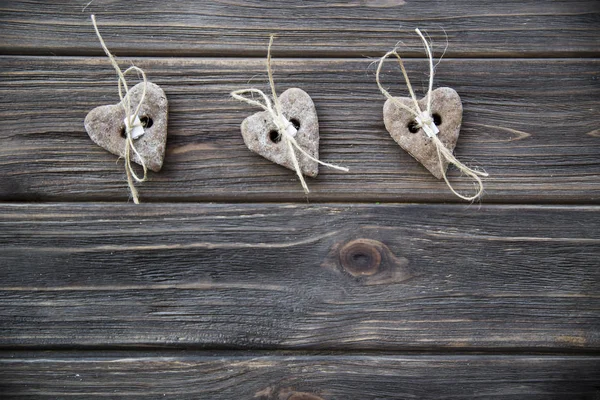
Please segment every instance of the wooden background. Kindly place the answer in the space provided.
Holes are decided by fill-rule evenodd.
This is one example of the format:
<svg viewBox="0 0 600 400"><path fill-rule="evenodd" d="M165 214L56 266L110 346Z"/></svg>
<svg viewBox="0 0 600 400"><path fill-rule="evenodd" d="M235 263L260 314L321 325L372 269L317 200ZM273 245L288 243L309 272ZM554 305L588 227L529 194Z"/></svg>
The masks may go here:
<svg viewBox="0 0 600 400"><path fill-rule="evenodd" d="M448 398L555 399L600 399L600 23L600 1L420 1L406 0L290 1L0 1L0 399L130 398L307 400ZM456 153L458 158L487 168L486 193L481 203L465 204L398 147L385 130L382 117L383 97L375 86L375 60L400 41L412 82L421 94L427 83L427 65L414 27L428 31L438 57L449 46L437 70L435 86L452 86L462 96L464 121ZM95 106L117 102L116 77L97 41L88 15L96 14L105 40L124 66L138 64L168 95L170 112L167 152L164 169L139 187L142 205L129 202L123 163L93 144L83 128L83 117ZM298 85L315 100L321 128L321 160L350 167L349 174L322 168L318 177L307 181L312 193L306 197L293 173L246 150L238 128L242 120L256 110L228 98L229 91L252 86L268 91L264 60L269 33L279 34L273 49L275 79L280 91ZM399 70L390 61L381 77L394 95L406 94ZM449 178L463 191L473 187L453 169Z"/></svg>

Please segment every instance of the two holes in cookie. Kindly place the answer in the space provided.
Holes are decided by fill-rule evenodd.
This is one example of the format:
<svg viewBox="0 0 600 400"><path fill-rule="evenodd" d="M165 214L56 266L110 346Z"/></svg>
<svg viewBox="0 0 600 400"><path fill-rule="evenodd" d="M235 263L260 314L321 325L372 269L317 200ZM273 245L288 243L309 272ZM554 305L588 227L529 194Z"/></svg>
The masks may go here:
<svg viewBox="0 0 600 400"><path fill-rule="evenodd" d="M271 142L276 144L280 142L281 140L281 136L277 130L271 130L269 133L269 138ZM293 125L296 130L300 130L300 123L297 119L293 118L289 120L292 125Z"/></svg>
<svg viewBox="0 0 600 400"><path fill-rule="evenodd" d="M420 129L417 122L414 120L412 120L408 123L407 127L410 133L417 133ZM434 124L437 126L440 126L442 122L442 119L440 115L436 113L435 112L432 116Z"/></svg>
<svg viewBox="0 0 600 400"><path fill-rule="evenodd" d="M140 121L144 129L147 129L153 126L153 119L150 117L146 115L140 117ZM124 124L121 128L121 137L126 138L126 130Z"/></svg>

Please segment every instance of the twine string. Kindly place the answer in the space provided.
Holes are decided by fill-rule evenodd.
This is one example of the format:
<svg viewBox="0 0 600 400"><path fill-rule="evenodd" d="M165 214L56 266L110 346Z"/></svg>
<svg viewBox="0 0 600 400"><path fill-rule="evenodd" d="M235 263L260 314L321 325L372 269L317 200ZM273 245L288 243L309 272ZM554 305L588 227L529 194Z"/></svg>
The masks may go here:
<svg viewBox="0 0 600 400"><path fill-rule="evenodd" d="M323 162L314 157L307 152L299 145L294 136L290 131L296 131L293 125L283 114L278 96L276 90L273 77L271 62L271 49L275 36L271 34L268 48L267 61L267 68L268 76L273 102L269 98L263 91L254 88L237 90L232 92L231 96L236 99L257 107L261 108L269 113L273 122L276 126L279 137L286 143L294 168L304 190L307 194L310 192L302 173L296 154L295 150L297 150L309 159L327 167L347 172L350 169L332 164ZM262 98L262 102L246 95L251 96L255 94Z"/></svg>
<svg viewBox="0 0 600 400"><path fill-rule="evenodd" d="M139 204L139 197L138 192L134 185L134 181L139 183L144 182L147 178L147 168L143 158L135 147L132 136L135 120L138 116L140 110L146 96L147 84L147 80L145 72L140 68L136 66L132 66L122 71L115 59L108 49L98 29L95 16L91 15L93 26L97 36L104 51L108 57L118 76L118 91L120 99L126 115L125 122L126 139L124 152L126 176L133 200L135 204ZM131 103L129 87L125 76L134 71L141 75L144 84L142 93L138 104L133 113L131 111ZM140 178L134 171L130 158L131 151L137 156L141 163L143 170L143 177Z"/></svg>
<svg viewBox="0 0 600 400"><path fill-rule="evenodd" d="M488 173L469 168L457 159L452 153L441 141L438 136L439 130L433 121L431 113L431 109L434 73L433 57L429 44L419 29L414 29L421 39L428 57L429 67L429 78L427 98L427 106L425 110L421 109L411 84L402 59L396 49L391 50L380 59L376 74L376 82L382 94L396 106L409 112L414 116L418 127L423 129L425 133L435 144L441 172L444 180L451 191L460 198L469 201L473 201L482 195L484 189L482 181L480 177L487 177ZM403 75L412 100L414 104L414 109L402 103L396 98L392 96L382 85L380 81L380 74L385 60L394 55L398 60ZM478 190L473 196L466 196L461 194L456 191L448 180L444 166L443 159L456 166L461 172L470 177L478 184Z"/></svg>

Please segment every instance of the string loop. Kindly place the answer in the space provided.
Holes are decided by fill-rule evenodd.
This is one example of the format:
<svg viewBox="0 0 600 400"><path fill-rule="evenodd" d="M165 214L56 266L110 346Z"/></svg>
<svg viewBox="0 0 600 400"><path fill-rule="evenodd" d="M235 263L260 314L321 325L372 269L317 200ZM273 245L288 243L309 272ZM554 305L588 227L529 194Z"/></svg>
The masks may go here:
<svg viewBox="0 0 600 400"><path fill-rule="evenodd" d="M271 49L275 35L270 35L270 39L268 47L267 64L267 70L273 101L273 103L263 91L254 88L238 90L231 92L231 96L236 99L257 107L261 108L269 113L273 122L275 125L280 138L286 143L294 168L304 190L308 194L309 190L302 173L295 151L297 150L309 159L327 167L347 172L349 169L320 161L301 148L294 137L297 132L292 123L285 118L281 109L274 82L271 64ZM246 96L254 94L260 96L264 102Z"/></svg>
<svg viewBox="0 0 600 400"><path fill-rule="evenodd" d="M396 49L391 50L380 59L376 74L377 85L384 96L388 99L392 101L394 105L411 113L415 118L418 127L423 129L425 133L435 144L439 162L440 169L444 180L451 191L460 198L469 201L474 201L482 195L484 189L482 181L480 177L487 177L488 173L469 168L458 160L444 145L438 137L439 130L433 121L431 110L431 94L433 90L434 69L432 52L429 44L419 29L417 27L415 31L421 39L428 57L429 65L429 82L426 102L427 106L425 110L421 109L411 84L402 59ZM403 75L412 100L414 104L414 109L400 102L394 97L381 85L380 78L381 70L385 60L394 55L398 60ZM443 159L456 166L461 172L475 180L478 186L478 190L474 196L466 196L456 192L447 177L444 165Z"/></svg>
<svg viewBox="0 0 600 400"><path fill-rule="evenodd" d="M147 168L144 160L135 147L132 136L132 132L136 124L136 119L138 119L138 115L146 96L147 84L147 80L145 72L140 68L136 66L132 66L122 71L115 59L108 49L98 29L95 16L91 14L91 19L97 36L104 51L118 75L118 91L120 99L126 115L125 122L126 141L124 153L125 163L125 167L128 183L134 203L139 205L139 197L138 192L134 185L134 180L139 183L146 181L147 177ZM144 85L140 100L132 114L131 110L131 103L129 87L125 76L134 71L138 73L142 76ZM132 151L137 156L141 163L143 170L143 177L140 178L134 171L130 158Z"/></svg>

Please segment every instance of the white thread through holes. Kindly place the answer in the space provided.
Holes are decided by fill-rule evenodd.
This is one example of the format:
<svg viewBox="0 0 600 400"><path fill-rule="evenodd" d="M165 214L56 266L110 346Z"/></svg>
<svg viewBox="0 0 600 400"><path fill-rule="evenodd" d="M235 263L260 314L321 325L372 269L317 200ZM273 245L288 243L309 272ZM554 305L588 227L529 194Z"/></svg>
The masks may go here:
<svg viewBox="0 0 600 400"><path fill-rule="evenodd" d="M439 133L439 130L435 124L432 117L425 110L415 118L419 126L423 128L428 137L431 138Z"/></svg>
<svg viewBox="0 0 600 400"><path fill-rule="evenodd" d="M126 131L129 130L131 131L131 135L132 139L137 139L142 136L145 132L141 121L140 118L136 115L135 117L132 125L129 124L129 120L127 117L124 119L124 123L126 127Z"/></svg>
<svg viewBox="0 0 600 400"><path fill-rule="evenodd" d="M292 137L295 137L298 131L292 123L292 122L288 121L283 115L278 116L279 120L279 124L285 128L286 133Z"/></svg>

